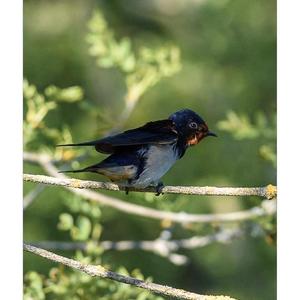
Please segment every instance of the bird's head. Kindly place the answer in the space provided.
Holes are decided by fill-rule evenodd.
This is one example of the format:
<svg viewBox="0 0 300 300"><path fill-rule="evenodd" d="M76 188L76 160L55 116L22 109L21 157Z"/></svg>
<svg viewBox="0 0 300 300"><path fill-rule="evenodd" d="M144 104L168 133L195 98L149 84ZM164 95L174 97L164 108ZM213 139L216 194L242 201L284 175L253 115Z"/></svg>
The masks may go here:
<svg viewBox="0 0 300 300"><path fill-rule="evenodd" d="M187 109L183 109L174 113L168 118L173 121L176 127L176 129L179 135L185 142L186 146L190 146L198 144L202 139L208 136L218 136L209 130L207 125L203 119L197 114L191 110Z"/></svg>

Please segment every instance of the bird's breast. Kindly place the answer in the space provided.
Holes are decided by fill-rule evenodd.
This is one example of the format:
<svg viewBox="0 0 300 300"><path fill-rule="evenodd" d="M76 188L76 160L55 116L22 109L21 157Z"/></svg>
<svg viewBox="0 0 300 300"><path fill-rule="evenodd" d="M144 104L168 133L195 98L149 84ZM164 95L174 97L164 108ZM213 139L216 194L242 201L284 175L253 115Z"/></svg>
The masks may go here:
<svg viewBox="0 0 300 300"><path fill-rule="evenodd" d="M150 145L148 149L144 153L144 164L143 169L140 175L136 181L136 185L145 186L158 182L161 177L171 168L178 158L178 154L175 147L172 145Z"/></svg>

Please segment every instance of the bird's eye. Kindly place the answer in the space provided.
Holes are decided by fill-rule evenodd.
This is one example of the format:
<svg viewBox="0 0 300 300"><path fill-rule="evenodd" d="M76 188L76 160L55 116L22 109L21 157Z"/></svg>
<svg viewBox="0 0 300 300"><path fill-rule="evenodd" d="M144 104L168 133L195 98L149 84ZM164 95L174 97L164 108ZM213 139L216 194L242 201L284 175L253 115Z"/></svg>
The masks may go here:
<svg viewBox="0 0 300 300"><path fill-rule="evenodd" d="M191 122L190 124L189 122L189 127L193 129L197 129L198 128L198 124L195 122Z"/></svg>

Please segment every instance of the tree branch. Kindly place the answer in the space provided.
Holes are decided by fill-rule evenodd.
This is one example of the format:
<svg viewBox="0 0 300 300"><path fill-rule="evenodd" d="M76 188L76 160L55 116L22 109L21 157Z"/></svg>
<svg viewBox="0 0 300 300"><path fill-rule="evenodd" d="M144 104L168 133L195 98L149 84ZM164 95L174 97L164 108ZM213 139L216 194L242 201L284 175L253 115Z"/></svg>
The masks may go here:
<svg viewBox="0 0 300 300"><path fill-rule="evenodd" d="M89 275L108 279L142 288L150 291L154 293L181 299L206 300L234 300L233 298L226 296L211 296L201 295L183 290L174 288L137 279L129 276L125 276L105 269L105 268L100 265L91 265L83 264L75 260L67 258L45 250L40 248L35 247L24 243L24 251L30 252L47 259L67 266L85 273Z"/></svg>
<svg viewBox="0 0 300 300"><path fill-rule="evenodd" d="M257 196L264 197L270 199L276 197L276 187L269 185L265 187L212 187L204 186L206 187L190 186L164 186L161 193L168 194L177 194L198 195L221 196ZM62 179L41 175L28 174L24 174L23 177L24 181L32 182L50 185L56 185L73 188L81 188L98 189L116 191L125 191L125 187L113 183L107 182L103 182L93 181L74 179L68 178ZM157 192L155 187L139 188L129 188L128 191L143 192L150 192L155 193ZM271 188L273 190L271 193Z"/></svg>
<svg viewBox="0 0 300 300"><path fill-rule="evenodd" d="M160 239L156 239L151 241L146 240L142 241L103 241L97 244L99 246L105 250L114 250L123 251L137 249L156 253L160 253L165 252L161 249L168 249L168 253L175 250L184 249L192 249L197 248L204 247L214 242L227 243L233 239L241 236L242 232L241 230L228 230L228 232L223 232L205 236L194 236L190 238L185 239L165 241ZM48 250L87 250L88 244L84 242L72 242L50 241L42 241L38 242L30 242L31 245L44 248Z"/></svg>
<svg viewBox="0 0 300 300"><path fill-rule="evenodd" d="M25 196L23 200L23 209L25 210L34 200L40 193L44 190L45 186L38 185Z"/></svg>
<svg viewBox="0 0 300 300"><path fill-rule="evenodd" d="M251 208L251 209L242 211L220 214L190 214L183 212L178 213L162 211L126 202L119 199L102 194L86 189L75 188L76 185L72 187L68 187L63 184L60 185L66 188L72 191L72 192L90 200L109 206L129 214L132 214L154 219L164 220L166 219L176 223L184 224L185 223L201 223L234 222L238 222L256 218L268 215L273 215L276 211L276 200L271 201L267 200L262 201L261 206ZM40 164L47 173L55 177L53 180L57 180L62 183L63 183L70 178L62 174L58 173L58 170L51 161L50 156L34 153L24 153L24 160Z"/></svg>
<svg viewBox="0 0 300 300"><path fill-rule="evenodd" d="M166 258L175 265L184 265L189 260L186 256L177 254L176 252L181 249L192 249L204 247L215 242L217 242L225 244L230 242L235 239L239 238L243 235L244 231L238 227L233 229L223 229L216 233L204 236L195 236L186 239L172 240L167 240L161 236L154 240L134 241L104 241L97 243L95 241L95 246L101 247L104 251L111 250L124 251L136 249L151 252L155 254ZM81 250L86 251L88 248L88 243L84 242L73 242L51 241L41 241L39 242L29 242L32 246L39 247L49 250L61 250L65 251L76 250Z"/></svg>

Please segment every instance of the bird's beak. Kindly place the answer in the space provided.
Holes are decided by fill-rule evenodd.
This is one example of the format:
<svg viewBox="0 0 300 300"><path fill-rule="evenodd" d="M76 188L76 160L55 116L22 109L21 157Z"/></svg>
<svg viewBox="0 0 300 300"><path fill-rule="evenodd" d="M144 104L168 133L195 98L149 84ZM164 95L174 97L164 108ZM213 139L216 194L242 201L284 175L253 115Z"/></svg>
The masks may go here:
<svg viewBox="0 0 300 300"><path fill-rule="evenodd" d="M206 135L207 136L212 136L216 137L218 136L214 133L210 131L208 131Z"/></svg>

